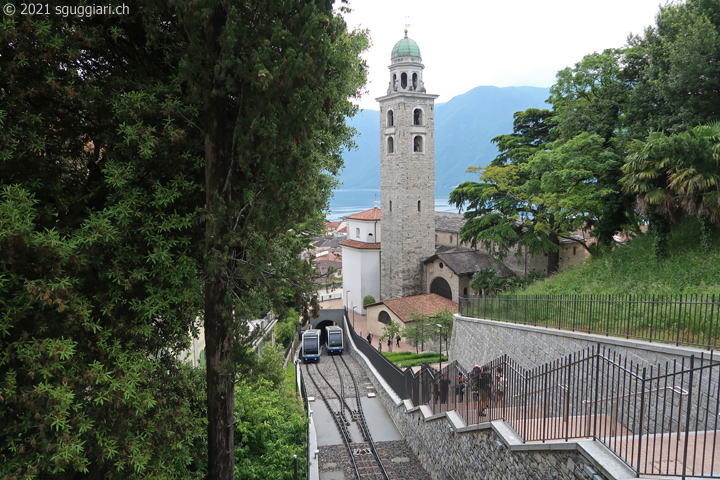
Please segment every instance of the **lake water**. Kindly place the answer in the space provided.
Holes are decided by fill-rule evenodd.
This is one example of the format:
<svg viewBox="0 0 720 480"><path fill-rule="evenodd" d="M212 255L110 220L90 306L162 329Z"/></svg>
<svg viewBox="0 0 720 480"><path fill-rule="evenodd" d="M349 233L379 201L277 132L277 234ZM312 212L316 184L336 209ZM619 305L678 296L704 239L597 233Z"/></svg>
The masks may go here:
<svg viewBox="0 0 720 480"><path fill-rule="evenodd" d="M378 208L381 204L381 200L380 189L339 189L334 192L334 197L330 199L330 211L326 214L326 218L331 221L338 221L342 217L367 210L373 208L375 200L378 202ZM436 195L445 195L435 199L435 211L452 211L456 213L457 209L448 205L449 190L446 192L440 192L436 191Z"/></svg>

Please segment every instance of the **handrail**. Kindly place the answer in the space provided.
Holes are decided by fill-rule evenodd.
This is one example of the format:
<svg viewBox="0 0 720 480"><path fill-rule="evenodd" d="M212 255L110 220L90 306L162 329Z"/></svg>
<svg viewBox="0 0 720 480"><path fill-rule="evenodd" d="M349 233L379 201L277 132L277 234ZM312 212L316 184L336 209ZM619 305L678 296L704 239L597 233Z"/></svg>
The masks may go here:
<svg viewBox="0 0 720 480"><path fill-rule="evenodd" d="M638 396L651 393L658 392L665 390L670 390L682 396L688 396L689 392L685 389L681 387L677 386L671 387L665 387L647 391L643 392L636 392L614 397L609 397L604 399L594 400L583 400L582 403L584 405L602 403L609 401Z"/></svg>

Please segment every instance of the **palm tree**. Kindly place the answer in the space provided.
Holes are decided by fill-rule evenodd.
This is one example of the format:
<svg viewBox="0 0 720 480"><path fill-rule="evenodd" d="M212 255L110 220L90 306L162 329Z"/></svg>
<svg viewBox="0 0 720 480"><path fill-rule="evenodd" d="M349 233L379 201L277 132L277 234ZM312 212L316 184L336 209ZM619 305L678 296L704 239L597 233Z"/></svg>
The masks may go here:
<svg viewBox="0 0 720 480"><path fill-rule="evenodd" d="M661 132L652 132L646 142L638 141L631 147L633 151L627 158L622 170L624 174L621 180L624 192L636 194L638 206L642 212L652 206L654 211L674 223L682 216L695 216L706 219L715 224L720 224L720 122L715 122L708 125L701 125L693 129L676 135L668 136Z"/></svg>

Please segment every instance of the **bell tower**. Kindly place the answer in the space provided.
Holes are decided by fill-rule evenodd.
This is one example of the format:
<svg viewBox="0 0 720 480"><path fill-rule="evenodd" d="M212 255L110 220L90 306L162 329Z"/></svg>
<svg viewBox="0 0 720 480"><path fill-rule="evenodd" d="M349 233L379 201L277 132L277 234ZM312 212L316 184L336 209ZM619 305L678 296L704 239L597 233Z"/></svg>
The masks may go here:
<svg viewBox="0 0 720 480"><path fill-rule="evenodd" d="M420 51L415 41L409 38L405 29L405 36L393 46L389 70L390 78L387 95L376 99L380 105L381 153L381 202L383 239L381 250L381 296L383 300L423 294L425 285L423 260L435 254L434 179L434 101L438 96L426 93L423 78L423 67Z"/></svg>

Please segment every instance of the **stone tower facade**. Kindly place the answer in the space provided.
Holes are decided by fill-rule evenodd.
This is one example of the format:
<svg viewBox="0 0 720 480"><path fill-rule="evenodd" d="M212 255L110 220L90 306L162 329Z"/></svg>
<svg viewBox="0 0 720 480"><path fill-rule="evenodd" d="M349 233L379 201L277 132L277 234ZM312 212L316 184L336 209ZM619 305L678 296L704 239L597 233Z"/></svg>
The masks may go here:
<svg viewBox="0 0 720 480"><path fill-rule="evenodd" d="M434 102L438 95L427 94L424 84L420 51L416 43L408 38L405 30L405 37L394 46L391 56L389 88L386 95L377 99L380 105L381 153L381 202L383 237L381 252L381 296L383 300L423 294L425 285L423 260L435 253L434 229Z"/></svg>

